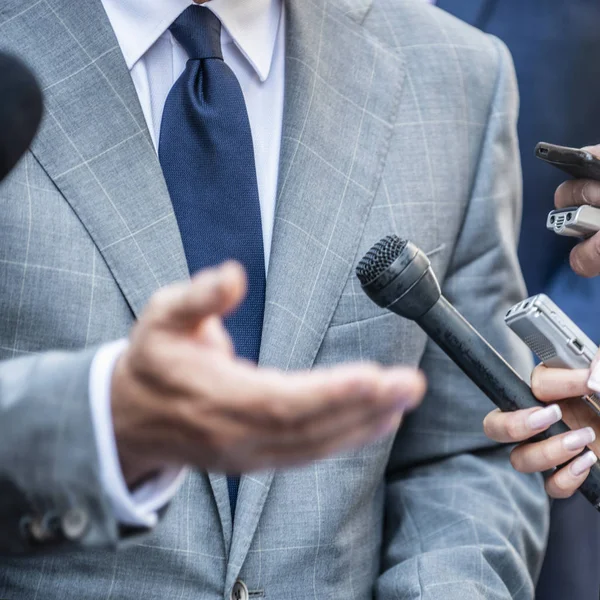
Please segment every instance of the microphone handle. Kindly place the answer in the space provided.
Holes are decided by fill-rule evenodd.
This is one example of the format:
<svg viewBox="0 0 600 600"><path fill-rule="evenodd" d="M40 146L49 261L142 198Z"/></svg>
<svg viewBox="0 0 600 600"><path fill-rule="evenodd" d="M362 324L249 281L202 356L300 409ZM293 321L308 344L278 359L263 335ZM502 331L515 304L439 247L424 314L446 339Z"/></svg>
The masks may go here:
<svg viewBox="0 0 600 600"><path fill-rule="evenodd" d="M508 411L547 406L535 398L529 386L518 374L498 353L467 321L448 301L443 295L424 315L415 320L419 326L488 397L493 403L503 411ZM579 490L597 510L600 510L600 463L592 465L589 475ZM569 427L561 421L552 425L539 435L545 438L570 431Z"/></svg>

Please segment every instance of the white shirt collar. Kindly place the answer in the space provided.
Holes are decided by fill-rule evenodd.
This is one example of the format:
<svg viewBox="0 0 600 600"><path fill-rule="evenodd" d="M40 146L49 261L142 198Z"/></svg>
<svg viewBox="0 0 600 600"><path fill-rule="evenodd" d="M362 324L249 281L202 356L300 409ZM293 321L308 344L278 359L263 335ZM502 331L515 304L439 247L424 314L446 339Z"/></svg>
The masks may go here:
<svg viewBox="0 0 600 600"><path fill-rule="evenodd" d="M211 0L205 4L220 20L233 42L255 70L261 81L265 81L269 74L274 53L281 13L281 0ZM127 65L130 70L187 7L193 4L192 0L101 0L122 51Z"/></svg>

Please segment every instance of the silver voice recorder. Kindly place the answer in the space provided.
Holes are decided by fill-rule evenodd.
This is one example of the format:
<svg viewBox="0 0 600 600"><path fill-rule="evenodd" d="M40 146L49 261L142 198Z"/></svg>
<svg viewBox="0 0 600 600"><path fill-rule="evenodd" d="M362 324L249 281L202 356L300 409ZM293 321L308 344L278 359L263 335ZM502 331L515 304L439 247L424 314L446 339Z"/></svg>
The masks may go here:
<svg viewBox="0 0 600 600"><path fill-rule="evenodd" d="M576 206L551 211L548 215L546 224L547 228L559 235L566 236L583 238L591 236L600 230L600 209L593 206L583 205L578 207Z"/></svg>
<svg viewBox="0 0 600 600"><path fill-rule="evenodd" d="M505 317L505 322L537 356L544 365L554 368L585 369L589 367L598 350L598 348L546 294L538 294L514 305L507 313ZM583 398L599 416L600 414L600 399L593 394Z"/></svg>

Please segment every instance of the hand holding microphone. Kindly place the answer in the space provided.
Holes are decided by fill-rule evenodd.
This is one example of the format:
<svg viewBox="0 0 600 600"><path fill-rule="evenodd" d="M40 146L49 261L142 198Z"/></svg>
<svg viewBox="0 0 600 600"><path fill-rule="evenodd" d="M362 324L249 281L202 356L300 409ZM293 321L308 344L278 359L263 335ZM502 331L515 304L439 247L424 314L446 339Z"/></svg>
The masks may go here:
<svg viewBox="0 0 600 600"><path fill-rule="evenodd" d="M534 395L529 387L510 366L452 306L443 296L428 259L416 246L395 236L388 236L375 245L357 266L357 275L366 294L378 305L404 317L415 321L490 399L501 411L510 412L525 409L529 414L540 413L544 406ZM580 491L596 508L600 510L600 465L594 463L579 475L589 474L580 486ZM545 437L569 435L570 429L558 419L539 434Z"/></svg>
<svg viewBox="0 0 600 600"><path fill-rule="evenodd" d="M518 471L526 473L545 471L558 467L556 471L546 479L546 489L549 495L555 498L563 498L571 496L587 478L590 469L597 461L596 455L600 455L600 418L581 398L592 391L588 385L589 369L550 368L540 365L533 371L531 385L537 398L548 405L543 409L523 410L512 413L490 412L484 422L484 429L488 437L503 443L516 443L525 442L562 419L573 430L545 440L519 444L511 453L511 462Z"/></svg>

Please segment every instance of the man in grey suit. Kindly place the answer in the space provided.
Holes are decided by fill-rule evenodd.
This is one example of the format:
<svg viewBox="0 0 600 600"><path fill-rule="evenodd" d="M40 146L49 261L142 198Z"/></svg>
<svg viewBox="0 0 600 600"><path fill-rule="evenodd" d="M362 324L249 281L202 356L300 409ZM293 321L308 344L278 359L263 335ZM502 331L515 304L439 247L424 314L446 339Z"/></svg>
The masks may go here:
<svg viewBox="0 0 600 600"><path fill-rule="evenodd" d="M274 135L263 146L260 128L252 129L268 271L258 369L235 359L220 318L240 301L245 283L238 267L230 265L189 278L181 230L161 168L163 78L172 86L182 49L167 30L178 14L165 18L162 9L187 11L189 1L23 0L0 5L0 47L19 52L36 71L46 91L47 116L32 150L0 189L0 352L0 406L4 430L1 446L0 597L57 599L110 598L379 598L531 598L549 522L541 478L514 472L505 449L483 435L482 422L491 404L413 324L379 309L362 294L354 274L355 264L375 241L394 231L428 252L446 295L525 377L531 368L526 348L515 346L501 320L506 309L524 294L515 249L519 223L520 177L515 131L517 95L510 56L502 45L436 9L411 0L331 0L213 1L208 5L227 29L222 51L242 85L250 122L277 129L279 97L282 111L276 178L268 177ZM109 439L132 495L129 515L107 484L102 439ZM423 390L416 366L428 376L428 392L421 407L398 428L402 409L416 406ZM259 119L257 98L272 85L273 101ZM252 44L273 39L271 64ZM175 494L154 495L166 475ZM227 488L235 471L243 471L238 492ZM269 18L242 12L269 4ZM102 434L102 406L109 413L110 435ZM366 361L384 365L346 368L334 364ZM266 201L278 180L271 219ZM142 51L134 46L142 37L150 42ZM150 509L135 512L151 496ZM277 94L278 73L286 94Z"/></svg>

